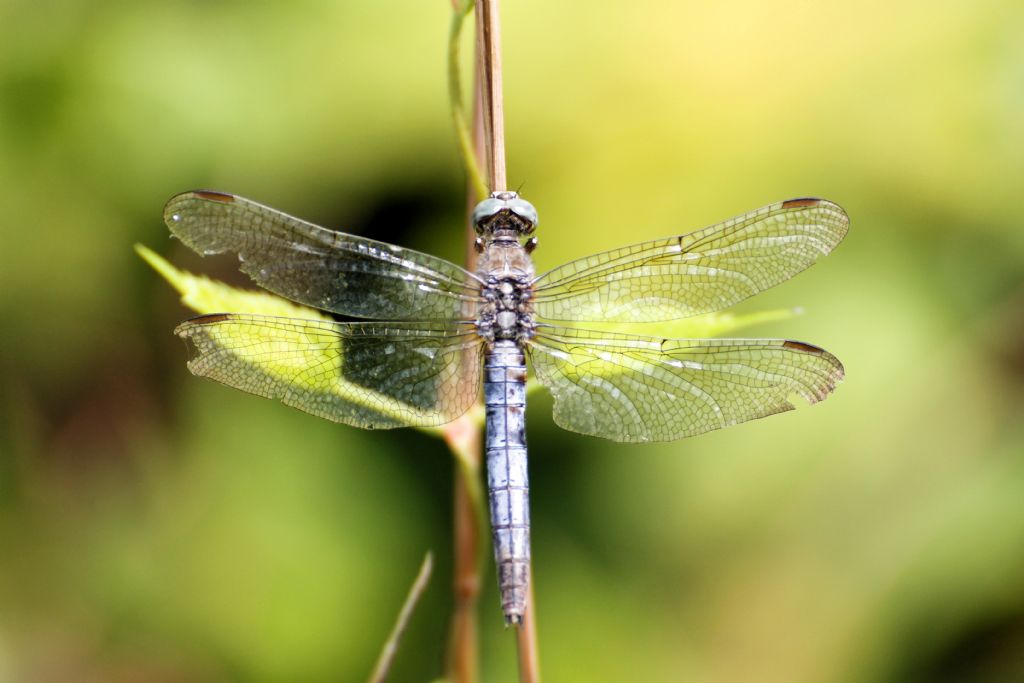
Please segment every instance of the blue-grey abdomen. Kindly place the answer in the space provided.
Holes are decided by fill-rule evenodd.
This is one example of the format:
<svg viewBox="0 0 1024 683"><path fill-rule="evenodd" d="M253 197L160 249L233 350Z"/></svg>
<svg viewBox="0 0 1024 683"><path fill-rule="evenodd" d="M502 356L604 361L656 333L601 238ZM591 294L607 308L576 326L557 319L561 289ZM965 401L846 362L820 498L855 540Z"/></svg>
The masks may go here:
<svg viewBox="0 0 1024 683"><path fill-rule="evenodd" d="M484 388L486 411L486 461L492 530L502 606L507 623L521 623L525 608L530 566L527 458L525 431L526 366L523 351L512 339L497 339L486 356L484 374Z"/></svg>

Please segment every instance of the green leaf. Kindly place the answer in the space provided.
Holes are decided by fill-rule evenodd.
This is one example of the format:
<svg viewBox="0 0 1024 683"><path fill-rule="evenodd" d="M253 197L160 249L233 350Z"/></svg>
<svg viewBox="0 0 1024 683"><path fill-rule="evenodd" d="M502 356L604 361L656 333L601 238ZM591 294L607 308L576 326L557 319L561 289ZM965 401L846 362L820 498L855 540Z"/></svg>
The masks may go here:
<svg viewBox="0 0 1024 683"><path fill-rule="evenodd" d="M180 293L182 304L201 314L223 313L264 315L306 320L333 321L330 317L315 309L295 304L271 293L239 289L209 278L178 269L147 247L136 244L135 251ZM236 346L238 359L276 385L297 385L303 373L296 373L296 363L309 367L328 366L336 362L337 349L323 344L295 344L303 349L301 355L287 354L276 360L258 350L295 342L303 342L302 335L277 332L271 337L269 331L264 337L254 337L260 333L258 328L246 328L246 344L236 344L231 326L220 332L216 326L203 326L213 343L222 343L227 347ZM378 411L386 405L396 419L415 410L391 398L379 395L364 387L337 379L328 388L308 383L298 388L323 395L324 400L335 400L362 405ZM420 427L421 431L449 441L456 455L461 455L457 446L459 436L467 427L467 422L478 427L483 423L483 410L478 404L459 420L439 427Z"/></svg>
<svg viewBox="0 0 1024 683"><path fill-rule="evenodd" d="M331 321L329 317L317 310L295 304L280 297L265 292L239 289L200 275L196 275L176 268L165 259L141 244L135 244L135 251L155 270L180 293L182 304L200 314L229 312L236 313L247 313L315 320Z"/></svg>
<svg viewBox="0 0 1024 683"><path fill-rule="evenodd" d="M744 314L738 314L730 312L714 312L678 320L655 323L602 323L590 322L566 326L598 331L687 339L716 337L726 335L750 326L787 320L802 314L802 308L775 309Z"/></svg>

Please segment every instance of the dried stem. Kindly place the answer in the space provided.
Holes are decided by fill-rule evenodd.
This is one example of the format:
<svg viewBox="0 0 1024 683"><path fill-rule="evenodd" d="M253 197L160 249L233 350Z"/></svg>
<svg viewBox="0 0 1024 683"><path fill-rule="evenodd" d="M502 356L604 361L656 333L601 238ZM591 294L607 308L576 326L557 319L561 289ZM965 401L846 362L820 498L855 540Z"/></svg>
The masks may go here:
<svg viewBox="0 0 1024 683"><path fill-rule="evenodd" d="M500 25L498 0L475 0L477 13L477 51L480 70L477 81L482 92L484 139L490 188L492 192L507 190L504 126ZM531 567L528 600L522 624L516 629L520 682L525 683L540 683L539 656L535 626L532 571Z"/></svg>
<svg viewBox="0 0 1024 683"><path fill-rule="evenodd" d="M452 683L476 683L478 679L478 604L481 587L483 535L486 525L484 495L480 480L480 458L482 439L480 423L464 415L460 420L445 426L444 436L456 459L453 500L454 566L453 586L454 604L446 656L446 679ZM473 8L472 0L452 0L453 11L449 34L448 65L449 102L460 150L467 176L466 264L468 269L475 270L476 251L474 247L475 231L469 219L476 203L489 193L481 173L477 152L482 140L482 125L478 103L474 108L474 127L470 132L463 107L459 55L461 30L466 16ZM479 88L474 86L474 101L480 100Z"/></svg>
<svg viewBox="0 0 1024 683"><path fill-rule="evenodd" d="M490 187L492 192L503 191L507 189L504 131L503 96L500 30L500 19L497 0L476 0L478 32L477 36L478 52L482 68L480 74L482 83L484 112L484 124Z"/></svg>
<svg viewBox="0 0 1024 683"><path fill-rule="evenodd" d="M401 638L405 631L412 613L428 584L432 570L433 562L432 555L429 551L425 556L416 578L411 587L393 628L382 650L373 672L369 678L367 683L383 683L386 679L394 660Z"/></svg>
<svg viewBox="0 0 1024 683"><path fill-rule="evenodd" d="M540 683L539 651L537 642L536 625L533 607L535 603L534 596L532 569L532 564L530 570L530 582L528 586L527 600L522 622L517 631L517 645L520 680L524 683Z"/></svg>
<svg viewBox="0 0 1024 683"><path fill-rule="evenodd" d="M481 430L479 424L469 416L464 416L445 428L445 438L457 462L454 486L454 572L453 583L454 607L449 634L446 671L446 679L452 683L475 683L478 679L478 602L481 586L482 558L482 532L485 524L483 494L480 477Z"/></svg>
<svg viewBox="0 0 1024 683"><path fill-rule="evenodd" d="M449 97L456 131L467 174L467 216L486 192L507 190L500 42L500 20L497 0L453 0L453 16L449 38ZM449 643L447 678L454 683L474 683L477 679L477 634L476 605L480 591L481 533L486 524L480 479L481 436L479 426L471 421L465 421L465 429L451 425L445 429L446 438L460 465L456 472L455 491L455 605ZM469 130L463 108L458 57L461 28L471 2L475 2L477 30L473 131ZM538 648L533 608L532 576L523 623L516 630L520 678L523 683L540 683ZM474 246L475 232L472 225L467 225L467 267L473 268L476 256ZM482 165L487 167L487 183L479 176Z"/></svg>

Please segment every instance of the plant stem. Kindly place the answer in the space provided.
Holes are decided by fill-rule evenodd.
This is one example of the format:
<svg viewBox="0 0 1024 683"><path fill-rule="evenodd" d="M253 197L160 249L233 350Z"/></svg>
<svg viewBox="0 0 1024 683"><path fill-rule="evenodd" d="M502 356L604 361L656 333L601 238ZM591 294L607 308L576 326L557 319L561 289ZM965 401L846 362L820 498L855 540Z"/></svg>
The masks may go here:
<svg viewBox="0 0 1024 683"><path fill-rule="evenodd" d="M507 190L506 162L505 149L500 24L498 0L475 0L477 15L477 56L480 69L477 81L482 92L484 139L490 188L492 192ZM527 604L522 624L518 626L516 635L519 665L519 676L522 683L540 683L539 654L534 613L532 566L529 571L529 588Z"/></svg>
<svg viewBox="0 0 1024 683"><path fill-rule="evenodd" d="M394 626L382 650L373 672L368 680L368 683L384 683L392 665L400 640L406 629L410 618L415 607L427 586L432 572L433 562L432 554L428 552L425 556L417 576L412 585Z"/></svg>
<svg viewBox="0 0 1024 683"><path fill-rule="evenodd" d="M477 13L478 41L484 109L484 124L488 166L488 174L491 192L507 190L504 131L502 68L501 60L500 19L497 0L476 0Z"/></svg>
<svg viewBox="0 0 1024 683"><path fill-rule="evenodd" d="M523 617L523 621L517 631L517 645L520 680L525 683L540 683L539 653L537 643L536 624L534 616L533 605L535 604L532 571L531 564L526 607Z"/></svg>
<svg viewBox="0 0 1024 683"><path fill-rule="evenodd" d="M449 96L454 125L467 174L467 217L471 214L476 203L492 192L507 190L500 40L500 19L496 0L452 0L453 12L449 35ZM486 526L480 476L481 431L478 424L465 418L445 427L445 436L459 464L456 472L454 509L455 549L455 605L448 649L447 678L454 683L474 683L477 679L477 629L476 606L480 590L482 531ZM474 4L476 9L476 71L474 81L474 113L472 133L463 110L459 62L459 40L464 19ZM516 633L520 680L524 683L540 683L538 648L534 615L533 581L531 575L526 614ZM474 227L467 223L466 242L466 267L474 271L476 256ZM487 167L487 183L480 174L481 166Z"/></svg>
<svg viewBox="0 0 1024 683"><path fill-rule="evenodd" d="M483 553L483 536L486 525L484 493L481 486L480 457L482 446L481 424L464 415L461 419L444 427L444 436L456 460L453 507L454 559L453 593L454 603L446 656L446 679L452 683L476 683L478 679L478 603L482 582ZM482 143L482 125L479 102L480 90L474 77L474 124L472 134L468 126L463 106L459 54L461 30L466 16L473 8L472 0L452 0L453 11L449 34L448 63L449 102L461 154L466 172L466 267L473 272L476 260L475 231L470 219L475 204L487 196L488 188L481 174L478 152Z"/></svg>
<svg viewBox="0 0 1024 683"><path fill-rule="evenodd" d="M466 415L445 427L445 439L453 453L456 462L453 511L454 521L454 569L453 584L454 606L449 635L446 670L446 679L452 683L475 683L478 679L478 602L481 586L482 558L482 535L485 522L483 495L480 478L481 429L477 422Z"/></svg>
<svg viewBox="0 0 1024 683"><path fill-rule="evenodd" d="M460 153L472 189L470 194L475 196L474 204L488 196L488 189L480 170L480 164L476 156L463 105L459 58L461 33L465 18L473 6L472 0L453 0L453 11L449 29L448 60L449 107L452 115Z"/></svg>

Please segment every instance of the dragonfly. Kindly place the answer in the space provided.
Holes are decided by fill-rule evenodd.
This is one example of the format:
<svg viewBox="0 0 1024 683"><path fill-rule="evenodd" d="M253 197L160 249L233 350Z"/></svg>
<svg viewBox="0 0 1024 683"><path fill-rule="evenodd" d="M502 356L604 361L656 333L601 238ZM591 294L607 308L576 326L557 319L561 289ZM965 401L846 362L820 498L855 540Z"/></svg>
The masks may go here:
<svg viewBox="0 0 1024 683"><path fill-rule="evenodd" d="M487 489L501 605L507 624L521 624L526 607L530 560L530 525L525 424L527 357L539 382L553 394L553 421L565 429L618 442L672 441L793 409L793 396L814 404L828 396L845 375L838 358L813 344L787 339L683 339L588 330L576 323L646 323L672 320L719 311L793 277L836 247L848 231L849 217L839 205L819 198L799 198L775 203L697 231L644 242L580 258L536 276L531 260L539 217L534 206L511 191L496 192L476 206L472 216L479 256L475 273L429 254L321 227L233 194L192 190L171 198L163 214L171 233L201 255L236 253L242 271L261 287L294 302L352 320L290 318L234 313L203 315L183 322L174 331L190 345L190 372L333 421L367 429L439 426L459 418L478 402L482 385L485 408Z"/></svg>

